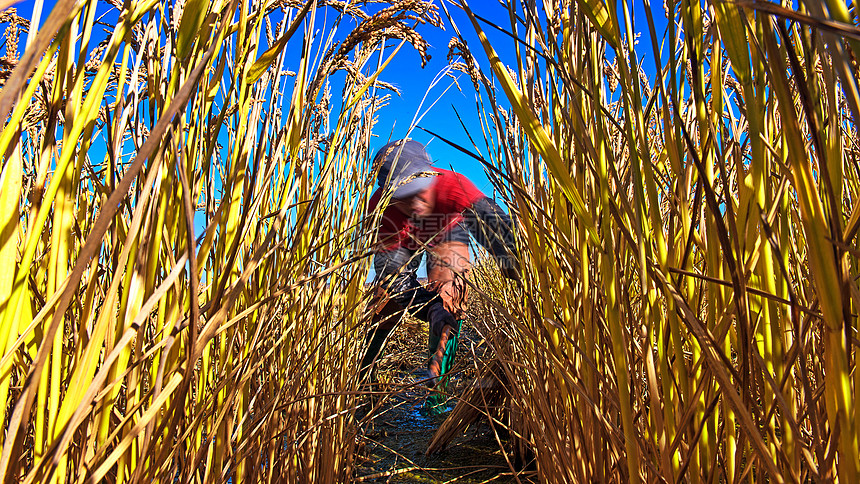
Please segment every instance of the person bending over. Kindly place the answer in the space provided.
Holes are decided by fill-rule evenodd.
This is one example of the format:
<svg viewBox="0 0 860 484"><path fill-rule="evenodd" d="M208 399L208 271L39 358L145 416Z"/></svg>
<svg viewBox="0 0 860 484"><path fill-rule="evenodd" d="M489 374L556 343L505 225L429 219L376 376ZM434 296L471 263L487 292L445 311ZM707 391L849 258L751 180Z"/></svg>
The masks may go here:
<svg viewBox="0 0 860 484"><path fill-rule="evenodd" d="M428 350L430 355L427 365L428 386L434 387L452 367L460 329L464 319L467 290L465 278L470 269L469 233L496 259L505 277L518 278L519 269L511 219L498 205L479 190L464 175L435 167L422 144L408 138L388 143L375 154L373 167L379 167L378 188L370 200L370 209L374 209L390 195L390 202L385 206L377 228L378 242L373 261L376 274L373 320L366 341L366 351L362 360L360 374L364 380L378 358L387 337L406 311L429 324ZM427 285L418 282L417 272L425 252L427 256Z"/></svg>

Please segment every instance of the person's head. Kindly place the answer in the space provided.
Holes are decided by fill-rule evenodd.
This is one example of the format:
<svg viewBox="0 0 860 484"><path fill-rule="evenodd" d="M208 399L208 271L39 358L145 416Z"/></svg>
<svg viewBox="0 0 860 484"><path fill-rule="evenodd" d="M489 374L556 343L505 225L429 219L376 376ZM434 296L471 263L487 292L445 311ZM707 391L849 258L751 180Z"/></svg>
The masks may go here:
<svg viewBox="0 0 860 484"><path fill-rule="evenodd" d="M432 184L425 189L407 197L397 198L392 198L391 205L404 214L413 218L419 218L426 217L432 214L435 207L435 191Z"/></svg>
<svg viewBox="0 0 860 484"><path fill-rule="evenodd" d="M392 205L405 214L414 217L423 217L432 213L434 205L433 177L438 173L433 170L432 162L423 145L413 140L405 139L389 143L380 149L374 157L374 165L379 167L378 183L381 187L392 192Z"/></svg>

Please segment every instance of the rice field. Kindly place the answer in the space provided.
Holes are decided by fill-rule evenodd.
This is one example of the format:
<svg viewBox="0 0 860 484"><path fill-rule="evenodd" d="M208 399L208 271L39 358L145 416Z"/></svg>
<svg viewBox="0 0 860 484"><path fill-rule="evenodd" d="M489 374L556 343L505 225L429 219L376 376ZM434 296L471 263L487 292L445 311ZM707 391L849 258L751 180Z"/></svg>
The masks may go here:
<svg viewBox="0 0 860 484"><path fill-rule="evenodd" d="M35 0L32 18L19 17L11 0L0 0L5 56L1 58L0 291L0 475L5 482L347 482L358 476L361 423L354 414L366 397L357 376L371 310L368 283L377 214L367 208L376 177L370 159L389 129L376 123L397 88L386 82L386 67L399 52L412 49L425 61L428 45L415 26L443 28L451 35L449 66L471 80L459 86L475 92L475 109L459 113L472 121L463 163L482 163L516 225L521 280L506 280L489 260L470 275L475 326L493 352L474 380L503 382L491 423L505 429L510 475L523 470L541 482L859 482L860 464L858 341L860 190L858 150L860 28L854 5L838 0L780 2L753 1L543 0L493 4L419 1L60 0L51 6ZM487 403L477 384L460 401ZM504 12L508 24L486 20L489 8Z"/></svg>

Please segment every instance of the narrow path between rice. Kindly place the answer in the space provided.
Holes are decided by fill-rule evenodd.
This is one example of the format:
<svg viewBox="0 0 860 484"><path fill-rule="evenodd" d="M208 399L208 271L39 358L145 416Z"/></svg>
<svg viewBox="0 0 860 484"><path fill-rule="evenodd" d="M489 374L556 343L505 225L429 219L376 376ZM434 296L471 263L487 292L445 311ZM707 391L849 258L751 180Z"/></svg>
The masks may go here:
<svg viewBox="0 0 860 484"><path fill-rule="evenodd" d="M394 332L379 367L379 381L387 384L388 395L382 402L376 415L363 426L355 478L357 482L455 482L460 483L511 482L510 471L497 439L486 418L453 440L446 450L431 456L425 455L429 442L447 414L439 416L424 416L420 410L429 390L416 382L423 378L426 338L426 328L414 321L406 321ZM483 356L484 348L474 331L468 323L464 330L456 367L457 373L453 380L453 395L458 395L475 373L475 359ZM448 403L452 407L457 403L453 397Z"/></svg>

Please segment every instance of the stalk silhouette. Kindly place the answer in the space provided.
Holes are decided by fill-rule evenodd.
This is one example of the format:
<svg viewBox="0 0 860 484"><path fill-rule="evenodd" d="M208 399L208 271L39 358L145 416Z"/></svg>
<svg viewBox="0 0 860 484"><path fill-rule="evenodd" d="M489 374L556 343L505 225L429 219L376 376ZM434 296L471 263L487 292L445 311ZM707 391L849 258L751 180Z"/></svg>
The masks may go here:
<svg viewBox="0 0 860 484"><path fill-rule="evenodd" d="M350 478L355 440L356 370L371 239L364 237L370 133L376 111L386 103L388 87L376 78L396 50L385 49L385 41L410 42L425 58L426 43L413 29L420 22L439 23L435 7L423 1L396 1L372 11L336 2L145 1L57 3L20 58L8 54L19 31L9 32L0 113L6 123L0 136L3 170L0 197L2 231L0 301L0 397L4 426L0 472L3 482L251 481L330 482ZM325 82L338 70L346 71L342 102L334 102ZM319 35L317 18L327 9L340 18ZM8 10L3 20L23 28L28 24ZM104 10L116 23L101 37ZM287 45L299 63L287 64Z"/></svg>
<svg viewBox="0 0 860 484"><path fill-rule="evenodd" d="M858 469L856 330L858 191L857 148L858 78L853 59L858 50L856 19L841 0L797 3L798 11L767 2L665 1L665 23L654 22L660 11L647 2L637 18L631 2L583 0L509 4L511 24L495 25L461 2L483 44L468 46L460 35L452 44L467 60L460 65L491 102L477 105L484 124L486 158L498 190L517 217L524 269L521 288L485 271L479 283L490 303L485 321L501 356L492 371L503 371L511 410L519 418L510 425L532 450L540 477L551 482L738 482L749 478L771 482L856 481ZM502 31L513 45L511 58L499 59L499 43L487 40L484 30ZM652 42L636 46L638 33L647 29ZM658 70L649 76L641 65L654 61Z"/></svg>

